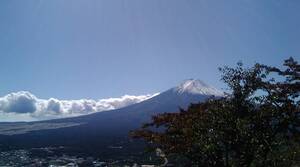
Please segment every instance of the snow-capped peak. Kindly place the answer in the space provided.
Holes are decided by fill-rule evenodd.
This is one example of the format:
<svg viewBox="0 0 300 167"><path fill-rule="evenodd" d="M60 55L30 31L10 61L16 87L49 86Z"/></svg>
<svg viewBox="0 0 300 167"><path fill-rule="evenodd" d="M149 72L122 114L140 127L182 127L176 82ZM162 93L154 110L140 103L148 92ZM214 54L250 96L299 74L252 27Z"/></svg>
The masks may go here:
<svg viewBox="0 0 300 167"><path fill-rule="evenodd" d="M221 91L213 87L208 85L202 81L200 80L190 79L185 81L178 86L174 88L176 92L181 93L187 93L196 94L209 95L220 96L224 96L224 93Z"/></svg>

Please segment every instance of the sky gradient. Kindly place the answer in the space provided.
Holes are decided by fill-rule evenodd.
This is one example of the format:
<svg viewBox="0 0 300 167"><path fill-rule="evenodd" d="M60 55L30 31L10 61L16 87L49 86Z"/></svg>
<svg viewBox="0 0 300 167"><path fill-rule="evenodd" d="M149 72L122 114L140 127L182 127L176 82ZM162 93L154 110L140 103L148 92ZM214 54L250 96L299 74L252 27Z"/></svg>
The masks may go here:
<svg viewBox="0 0 300 167"><path fill-rule="evenodd" d="M296 60L300 60L300 0L230 0L97 0L29 0L25 1L15 0L0 0L0 96L19 91L29 91L39 97L44 98L74 99L89 98L95 99L113 97L119 97L125 94L139 95L164 91L186 79L193 78L200 79L218 88L224 88L223 84L219 81L220 75L217 68L224 65L233 65L240 60L247 65L252 65L257 62L273 65L281 64L283 59L293 56Z"/></svg>

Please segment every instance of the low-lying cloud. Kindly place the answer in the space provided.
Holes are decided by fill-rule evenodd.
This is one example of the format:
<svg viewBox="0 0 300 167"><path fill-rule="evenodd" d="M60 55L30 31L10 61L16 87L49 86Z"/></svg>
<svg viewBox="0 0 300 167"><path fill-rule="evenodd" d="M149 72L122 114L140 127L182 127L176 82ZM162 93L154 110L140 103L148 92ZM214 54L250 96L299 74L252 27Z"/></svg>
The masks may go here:
<svg viewBox="0 0 300 167"><path fill-rule="evenodd" d="M89 99L71 100L61 100L53 98L47 99L40 99L35 96L29 92L25 91L21 91L19 92L11 93L7 95L0 98L0 122L15 121L31 121L42 120L75 116L88 114L92 113L116 109L120 108L146 100L158 94L134 96L129 95L125 95L119 98L112 98L96 100Z"/></svg>

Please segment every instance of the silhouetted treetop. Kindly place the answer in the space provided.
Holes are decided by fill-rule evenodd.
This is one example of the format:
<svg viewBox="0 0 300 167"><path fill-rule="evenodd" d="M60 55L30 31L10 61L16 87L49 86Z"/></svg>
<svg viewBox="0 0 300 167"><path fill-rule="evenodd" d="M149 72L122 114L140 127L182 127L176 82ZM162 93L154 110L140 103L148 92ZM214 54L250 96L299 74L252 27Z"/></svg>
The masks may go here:
<svg viewBox="0 0 300 167"><path fill-rule="evenodd" d="M154 148L159 147L176 163L183 162L188 166L287 166L300 165L300 110L299 106L300 82L300 65L292 58L285 60L282 68L258 64L250 68L244 68L241 62L235 68L227 67L220 68L222 75L221 80L225 82L228 86L229 91L226 97L218 99L211 99L207 101L196 104L191 104L186 110L182 109L177 113L166 113L153 116L152 122L145 124L142 128L131 133L132 137L141 138L150 143Z"/></svg>

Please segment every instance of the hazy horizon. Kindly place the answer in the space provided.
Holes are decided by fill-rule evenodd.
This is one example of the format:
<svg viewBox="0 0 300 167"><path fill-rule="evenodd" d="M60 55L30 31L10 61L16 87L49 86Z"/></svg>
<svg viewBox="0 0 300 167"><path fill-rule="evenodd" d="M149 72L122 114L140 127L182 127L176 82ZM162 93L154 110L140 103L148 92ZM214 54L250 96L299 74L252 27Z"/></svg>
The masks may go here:
<svg viewBox="0 0 300 167"><path fill-rule="evenodd" d="M78 167L115 166L149 167L164 166L174 167L183 166L300 166L299 120L300 116L299 100L300 66L300 0L294 0L0 0L0 166L49 166L53 167L70 166Z"/></svg>

